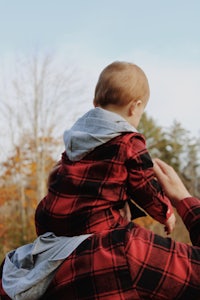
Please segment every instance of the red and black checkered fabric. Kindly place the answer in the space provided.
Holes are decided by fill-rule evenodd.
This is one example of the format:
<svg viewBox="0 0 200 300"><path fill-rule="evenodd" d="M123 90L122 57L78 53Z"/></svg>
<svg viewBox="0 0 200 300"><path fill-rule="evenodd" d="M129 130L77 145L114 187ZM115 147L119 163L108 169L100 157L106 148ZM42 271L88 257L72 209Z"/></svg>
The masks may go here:
<svg viewBox="0 0 200 300"><path fill-rule="evenodd" d="M123 220L119 213L118 209L124 205L125 201L131 198L144 209L154 218L160 222L165 224L166 219L172 214L172 208L168 199L163 193L160 186L154 177L153 164L146 148L145 141L142 135L138 133L125 133L98 147L91 152L78 162L73 162L68 159L64 152L62 156L62 164L53 183L51 184L47 196L42 200L37 208L35 217L37 234L39 235L50 230L57 235L63 235L72 236L81 234L98 232L118 226L123 224Z"/></svg>
<svg viewBox="0 0 200 300"><path fill-rule="evenodd" d="M95 234L82 243L64 262L57 272L55 277L48 289L42 300L51 300L56 299L63 300L67 299L72 300L123 300L146 299L163 300L181 299L184 300L200 300L200 201L193 198L188 198L183 201L179 208L179 212L183 215L186 225L190 231L191 235L195 235L194 246L176 242L168 238L161 237L131 222L127 227L121 227ZM194 234L198 231L198 235Z"/></svg>
<svg viewBox="0 0 200 300"><path fill-rule="evenodd" d="M63 263L58 270L46 293L42 296L41 300L110 300L134 300L139 299L170 300L174 299L185 300L200 300L200 200L193 198L188 198L179 203L178 211L190 233L191 239L193 246L173 241L169 238L163 238L133 223L113 229L108 230L92 235L79 246ZM0 279L0 295L2 300L11 300L4 292Z"/></svg>

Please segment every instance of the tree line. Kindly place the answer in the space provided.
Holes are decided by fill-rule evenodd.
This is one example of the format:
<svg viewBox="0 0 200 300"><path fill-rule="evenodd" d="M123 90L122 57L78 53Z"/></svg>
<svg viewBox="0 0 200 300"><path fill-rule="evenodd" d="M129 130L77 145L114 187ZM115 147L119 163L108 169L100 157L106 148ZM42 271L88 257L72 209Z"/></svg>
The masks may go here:
<svg viewBox="0 0 200 300"><path fill-rule="evenodd" d="M69 126L71 121L77 118L76 110L71 103L77 99L75 106L80 108L82 103L86 101L84 94L84 86L78 78L76 69L70 66L58 65L51 55L35 55L28 59L19 59L14 66L13 76L5 79L5 77L0 78L0 108L2 138L0 142L2 156L0 163L0 245L0 261L6 252L25 243L31 242L35 238L34 217L35 209L38 203L46 195L48 173L59 158L63 149L62 132ZM199 151L200 143L199 138L191 136L190 132L186 131L179 122L175 121L170 127L164 128L158 125L153 118L144 113L138 130L145 135L149 151L152 157L159 157L173 166L180 175L192 194L200 198L200 189L199 178L200 174L199 163ZM162 233L158 224L149 217L138 220L140 224L158 232ZM189 242L189 238L185 232L179 230L180 226L178 222L175 238L180 240Z"/></svg>

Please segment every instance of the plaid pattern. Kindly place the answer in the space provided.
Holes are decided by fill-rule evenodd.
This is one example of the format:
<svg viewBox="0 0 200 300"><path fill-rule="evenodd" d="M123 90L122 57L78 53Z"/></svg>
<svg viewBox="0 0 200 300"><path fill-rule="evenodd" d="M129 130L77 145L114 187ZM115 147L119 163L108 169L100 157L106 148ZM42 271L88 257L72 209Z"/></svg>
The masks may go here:
<svg viewBox="0 0 200 300"><path fill-rule="evenodd" d="M126 226L97 233L87 239L67 258L58 270L46 293L40 300L63 300L67 299L72 300L134 300L139 299L170 300L174 299L187 300L200 300L200 201L194 198L187 198L179 204L178 210L184 221L186 226L190 231L190 236L195 238L191 241L197 246L192 246L174 241L169 238L163 238L131 222ZM5 293L0 282L0 295L2 300L11 300Z"/></svg>
<svg viewBox="0 0 200 300"><path fill-rule="evenodd" d="M99 299L110 300L123 300L144 299L169 300L176 299L189 300L196 300L200 299L200 243L196 247L173 241L169 238L163 238L131 222L128 226L114 229L95 234L82 243L71 256L67 258L57 272L55 277L48 289L42 300L51 300L56 299L63 300L67 299L72 300L95 300ZM199 229L200 227L200 201L194 198L190 198L181 204L180 212L182 211L187 226L190 230L191 235L198 230L198 236L195 240L200 239ZM185 207L191 207L186 213Z"/></svg>
<svg viewBox="0 0 200 300"><path fill-rule="evenodd" d="M172 208L168 199L164 196L160 187L154 177L153 169L152 168L153 164L145 145L145 141L142 135L138 133L127 133L121 135L98 147L87 155L81 160L77 162L73 162L68 159L64 152L62 156L62 164L53 182L50 187L47 196L40 203L37 208L35 218L37 234L39 235L51 230L57 235L65 235L70 236L98 232L115 227L119 225L124 225L124 221L120 215L118 209L124 205L125 201L131 198L155 219L162 223L172 214Z"/></svg>

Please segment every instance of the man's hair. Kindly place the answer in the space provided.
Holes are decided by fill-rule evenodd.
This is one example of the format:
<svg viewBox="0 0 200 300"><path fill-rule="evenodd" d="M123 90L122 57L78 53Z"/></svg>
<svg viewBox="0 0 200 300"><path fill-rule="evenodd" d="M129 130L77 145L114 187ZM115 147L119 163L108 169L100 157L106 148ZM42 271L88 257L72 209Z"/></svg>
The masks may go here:
<svg viewBox="0 0 200 300"><path fill-rule="evenodd" d="M98 80L95 90L94 105L97 106L105 107L110 104L122 106L127 104L131 101L141 100L145 99L146 102L149 97L149 86L147 78L145 74L142 69L133 63L123 62L116 61L107 66L101 73Z"/></svg>

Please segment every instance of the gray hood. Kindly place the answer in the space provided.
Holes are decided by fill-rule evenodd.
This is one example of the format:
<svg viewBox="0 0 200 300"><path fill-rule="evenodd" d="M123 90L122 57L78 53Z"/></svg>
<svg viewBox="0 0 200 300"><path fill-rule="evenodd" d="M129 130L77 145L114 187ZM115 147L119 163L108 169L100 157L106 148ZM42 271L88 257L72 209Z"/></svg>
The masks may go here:
<svg viewBox="0 0 200 300"><path fill-rule="evenodd" d="M137 130L127 122L124 118L117 114L98 107L89 111L79 119L77 121L70 130L66 130L63 137L65 146L66 153L68 157L71 161L77 161L81 160L84 156L90 152L95 148L105 143L124 132L137 132Z"/></svg>

